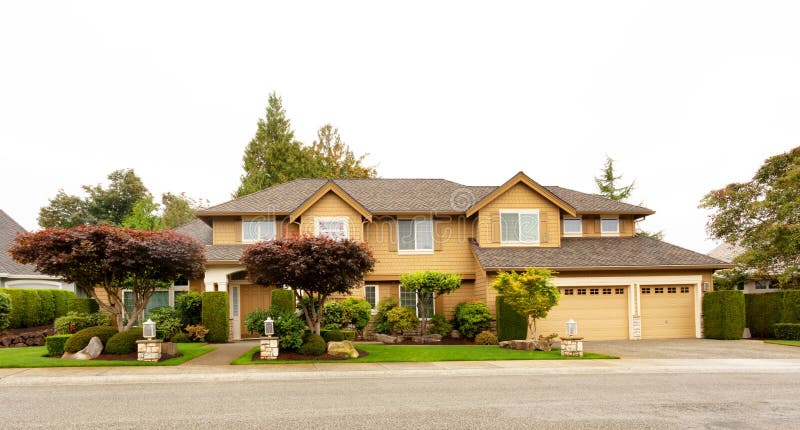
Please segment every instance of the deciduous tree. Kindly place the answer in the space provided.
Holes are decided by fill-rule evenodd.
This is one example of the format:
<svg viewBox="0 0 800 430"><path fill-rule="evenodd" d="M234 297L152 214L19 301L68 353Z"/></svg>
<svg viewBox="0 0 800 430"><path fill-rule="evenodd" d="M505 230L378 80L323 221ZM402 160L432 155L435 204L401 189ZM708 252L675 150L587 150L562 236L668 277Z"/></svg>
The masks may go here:
<svg viewBox="0 0 800 430"><path fill-rule="evenodd" d="M250 277L257 283L265 285L287 286L292 289L301 307L309 328L315 333L319 334L325 301L331 294L350 294L355 287L362 282L365 274L373 269L375 261L370 250L363 244L347 239L338 241L325 237L302 236L258 242L245 248L241 261L246 267Z"/></svg>
<svg viewBox="0 0 800 430"><path fill-rule="evenodd" d="M180 277L191 279L201 277L204 272L205 259L203 247L187 236L171 231L145 231L104 226L81 226L68 229L48 229L18 235L9 251L14 259L21 263L32 264L42 273L60 277L83 288L97 301L101 308L115 316L120 332L129 329L134 323L137 315L144 310L151 295L158 288L173 282ZM133 293L133 311L126 324L122 324L125 314L122 297L123 289L130 289ZM102 290L108 298L101 298L96 288Z"/></svg>
<svg viewBox="0 0 800 430"><path fill-rule="evenodd" d="M459 276L455 274L436 271L418 271L401 275L400 279L401 287L407 291L414 291L417 296L417 307L418 313L421 323L420 328L423 335L427 334L427 312L426 303L432 303L435 297L439 295L448 294L461 287L461 280Z"/></svg>
<svg viewBox="0 0 800 430"><path fill-rule="evenodd" d="M528 324L532 339L536 339L536 320L546 317L550 309L557 305L560 297L558 289L552 282L553 272L547 269L531 267L522 273L512 272L499 272L491 286L504 296L504 303L520 314L528 316Z"/></svg>
<svg viewBox="0 0 800 430"><path fill-rule="evenodd" d="M732 183L723 188L709 192L701 201L700 207L712 210L707 225L707 230L711 237L743 246L745 250L735 261L740 270L763 275L779 274L779 280L783 286L797 284L800 276L800 146L788 152L770 157L758 170L751 181L742 183Z"/></svg>

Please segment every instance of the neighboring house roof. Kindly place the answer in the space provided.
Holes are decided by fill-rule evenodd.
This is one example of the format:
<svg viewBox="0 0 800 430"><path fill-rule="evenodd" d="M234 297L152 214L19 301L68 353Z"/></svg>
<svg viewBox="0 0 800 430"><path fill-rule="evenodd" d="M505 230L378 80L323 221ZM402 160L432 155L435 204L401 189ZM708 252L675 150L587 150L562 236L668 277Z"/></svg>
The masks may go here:
<svg viewBox="0 0 800 430"><path fill-rule="evenodd" d="M242 256L244 249L247 245L206 245L205 250L207 260L217 262L238 262Z"/></svg>
<svg viewBox="0 0 800 430"><path fill-rule="evenodd" d="M371 214L433 213L465 213L479 204L500 186L467 186L443 179L388 179L382 178L360 179L321 179L299 179L262 190L197 212L200 217L227 215L291 214L329 183L333 183ZM654 214L653 210L608 199L598 195L584 193L560 187L547 186L542 188L544 193L552 193L554 199L574 209L579 213L612 213L642 215Z"/></svg>
<svg viewBox="0 0 800 430"><path fill-rule="evenodd" d="M746 250L742 247L734 244L726 243L722 243L714 249L707 254L714 258L727 262L732 263L735 258L742 254Z"/></svg>
<svg viewBox="0 0 800 430"><path fill-rule="evenodd" d="M173 229L175 231L186 235L192 238L201 244L210 245L213 243L213 231L211 227L200 219L196 219L188 223Z"/></svg>
<svg viewBox="0 0 800 430"><path fill-rule="evenodd" d="M577 238L561 238L561 247L495 247L491 248L481 247L473 240L472 245L473 251L483 270L522 269L533 266L557 269L609 269L659 267L700 268L725 268L732 267L729 263L655 239L643 236L627 237Z"/></svg>
<svg viewBox="0 0 800 430"><path fill-rule="evenodd" d="M0 273L6 273L11 275L42 276L42 273L36 271L33 265L17 263L8 252L17 233L24 233L25 229L0 208Z"/></svg>

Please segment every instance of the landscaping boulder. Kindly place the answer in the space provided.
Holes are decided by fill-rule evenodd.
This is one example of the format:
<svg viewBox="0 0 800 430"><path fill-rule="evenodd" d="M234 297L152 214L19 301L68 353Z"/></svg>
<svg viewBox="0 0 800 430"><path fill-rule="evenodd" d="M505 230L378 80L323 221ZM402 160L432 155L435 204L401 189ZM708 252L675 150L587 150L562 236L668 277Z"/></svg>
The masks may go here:
<svg viewBox="0 0 800 430"><path fill-rule="evenodd" d="M393 344L400 343L402 339L402 338L399 337L382 334L375 334L374 336L375 340L381 342L385 344Z"/></svg>
<svg viewBox="0 0 800 430"><path fill-rule="evenodd" d="M66 358L76 360L91 360L97 358L101 354L103 350L103 346L102 342L99 337L95 336L90 339L90 340L87 346L83 349L75 353L70 356L65 357L67 353L61 358Z"/></svg>
<svg viewBox="0 0 800 430"><path fill-rule="evenodd" d="M450 336L454 339L459 339L462 337L460 332L457 330L452 330Z"/></svg>
<svg viewBox="0 0 800 430"><path fill-rule="evenodd" d="M527 340L511 340L508 346L509 349L518 350L528 350L532 351L536 349L533 341Z"/></svg>
<svg viewBox="0 0 800 430"><path fill-rule="evenodd" d="M430 344L441 343L442 335L438 334L430 334L423 336L413 336L412 339L413 342L423 344Z"/></svg>
<svg viewBox="0 0 800 430"><path fill-rule="evenodd" d="M535 350L544 351L551 351L552 349L552 344L549 340L543 339L541 339L536 341L532 341Z"/></svg>
<svg viewBox="0 0 800 430"><path fill-rule="evenodd" d="M351 341L345 341L337 342L333 341L327 343L327 353L333 357L344 358L358 358L359 354Z"/></svg>
<svg viewBox="0 0 800 430"><path fill-rule="evenodd" d="M503 341L499 342L499 345L501 348L510 349L511 341Z"/></svg>

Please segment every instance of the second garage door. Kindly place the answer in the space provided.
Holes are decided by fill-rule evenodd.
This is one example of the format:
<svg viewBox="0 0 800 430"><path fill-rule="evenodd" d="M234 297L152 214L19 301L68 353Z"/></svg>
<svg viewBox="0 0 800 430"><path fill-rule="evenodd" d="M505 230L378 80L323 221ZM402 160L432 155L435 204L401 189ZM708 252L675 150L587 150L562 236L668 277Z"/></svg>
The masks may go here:
<svg viewBox="0 0 800 430"><path fill-rule="evenodd" d="M589 340L605 340L628 339L628 288L623 286L616 287L575 287L559 288L561 295L558 305L551 310L545 320L537 322L538 333L545 335L552 333L565 334L566 321L572 319L578 322L578 335Z"/></svg>
<svg viewBox="0 0 800 430"><path fill-rule="evenodd" d="M693 286L669 285L671 286L641 286L642 339L670 338L695 338L694 299Z"/></svg>

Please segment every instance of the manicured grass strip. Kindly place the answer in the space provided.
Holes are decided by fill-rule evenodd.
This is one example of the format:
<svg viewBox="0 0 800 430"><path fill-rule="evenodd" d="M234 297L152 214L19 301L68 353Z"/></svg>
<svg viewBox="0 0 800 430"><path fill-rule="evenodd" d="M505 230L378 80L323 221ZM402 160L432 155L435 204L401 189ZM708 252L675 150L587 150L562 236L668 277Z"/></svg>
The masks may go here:
<svg viewBox="0 0 800 430"><path fill-rule="evenodd" d="M63 360L59 358L43 356L47 353L46 347L36 347L6 348L0 349L0 368L28 368L51 367L94 367L117 366L172 366L180 364L216 349L215 347L200 343L178 343L178 350L182 355L162 362L154 363L134 361L92 360L85 361L75 360Z"/></svg>
<svg viewBox="0 0 800 430"><path fill-rule="evenodd" d="M800 347L800 340L765 340L764 342L766 343L784 345L791 346Z"/></svg>
<svg viewBox="0 0 800 430"><path fill-rule="evenodd" d="M332 361L308 360L251 360L252 355L260 348L254 348L235 360L230 364L274 364L331 363L414 362L511 360L573 360L581 358L562 357L559 350L546 352L540 351L524 351L503 349L497 346L470 346L466 345L448 346L397 346L366 344L356 344L357 348L366 352L370 355L354 359ZM615 359L616 357L601 354L585 353L583 359Z"/></svg>

